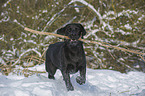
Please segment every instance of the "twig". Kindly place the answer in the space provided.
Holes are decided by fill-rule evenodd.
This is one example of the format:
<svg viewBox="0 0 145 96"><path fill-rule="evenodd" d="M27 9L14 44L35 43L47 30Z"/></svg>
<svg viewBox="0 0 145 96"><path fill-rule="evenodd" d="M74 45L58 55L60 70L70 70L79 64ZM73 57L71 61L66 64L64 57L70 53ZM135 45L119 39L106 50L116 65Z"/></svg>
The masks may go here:
<svg viewBox="0 0 145 96"><path fill-rule="evenodd" d="M140 54L139 57L141 57L141 58L144 62L145 60Z"/></svg>
<svg viewBox="0 0 145 96"><path fill-rule="evenodd" d="M111 45L106 45L102 43L94 41L89 40L85 40L80 38L79 40L82 41L86 43L90 43L97 44L101 46L103 46L109 48L115 48L115 49L128 52L141 55L145 55L145 53L139 52L134 50L130 50L123 48ZM65 36L57 34L46 32L42 32L33 30L29 28L26 27L23 29L32 33L43 35L52 35L57 37L69 39L69 37L67 36Z"/></svg>
<svg viewBox="0 0 145 96"><path fill-rule="evenodd" d="M108 47L107 50L113 59L115 60L115 58L111 53L111 51L110 53Z"/></svg>
<svg viewBox="0 0 145 96"><path fill-rule="evenodd" d="M48 48L46 48L44 52L42 54L41 59L43 57L46 52Z"/></svg>
<svg viewBox="0 0 145 96"><path fill-rule="evenodd" d="M12 64L12 66L16 65L20 60L22 57L22 56L31 51L33 51L39 55L40 58L41 56L41 55L37 50L33 49L29 49L27 50L21 54L16 62Z"/></svg>

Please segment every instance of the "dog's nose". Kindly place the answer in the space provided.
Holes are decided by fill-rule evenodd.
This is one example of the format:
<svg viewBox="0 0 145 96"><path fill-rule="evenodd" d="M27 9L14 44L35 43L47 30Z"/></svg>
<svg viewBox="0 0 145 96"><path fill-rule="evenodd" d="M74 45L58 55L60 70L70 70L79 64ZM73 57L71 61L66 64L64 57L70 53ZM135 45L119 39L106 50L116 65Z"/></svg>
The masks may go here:
<svg viewBox="0 0 145 96"><path fill-rule="evenodd" d="M74 32L71 33L72 36L75 36L78 35Z"/></svg>

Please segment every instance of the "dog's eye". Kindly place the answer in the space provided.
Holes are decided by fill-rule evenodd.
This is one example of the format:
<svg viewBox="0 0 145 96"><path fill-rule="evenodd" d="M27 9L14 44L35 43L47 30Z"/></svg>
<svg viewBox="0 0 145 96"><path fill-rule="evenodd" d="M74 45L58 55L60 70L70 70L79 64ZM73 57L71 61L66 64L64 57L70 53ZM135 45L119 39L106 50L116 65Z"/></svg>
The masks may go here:
<svg viewBox="0 0 145 96"><path fill-rule="evenodd" d="M75 31L80 32L80 29L79 28L75 28Z"/></svg>
<svg viewBox="0 0 145 96"><path fill-rule="evenodd" d="M78 28L75 28L75 30L78 30Z"/></svg>
<svg viewBox="0 0 145 96"><path fill-rule="evenodd" d="M69 28L67 29L69 33L72 29L70 28Z"/></svg>

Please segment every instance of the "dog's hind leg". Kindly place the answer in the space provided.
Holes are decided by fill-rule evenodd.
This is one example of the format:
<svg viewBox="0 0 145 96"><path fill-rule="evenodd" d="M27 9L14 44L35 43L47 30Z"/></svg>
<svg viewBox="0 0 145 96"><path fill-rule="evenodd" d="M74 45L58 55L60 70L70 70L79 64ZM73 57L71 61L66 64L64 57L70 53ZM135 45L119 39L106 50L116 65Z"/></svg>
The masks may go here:
<svg viewBox="0 0 145 96"><path fill-rule="evenodd" d="M55 79L54 75L55 75L57 69L53 64L51 61L51 60L48 55L46 55L46 59L45 66L46 70L48 73L48 78L51 79Z"/></svg>

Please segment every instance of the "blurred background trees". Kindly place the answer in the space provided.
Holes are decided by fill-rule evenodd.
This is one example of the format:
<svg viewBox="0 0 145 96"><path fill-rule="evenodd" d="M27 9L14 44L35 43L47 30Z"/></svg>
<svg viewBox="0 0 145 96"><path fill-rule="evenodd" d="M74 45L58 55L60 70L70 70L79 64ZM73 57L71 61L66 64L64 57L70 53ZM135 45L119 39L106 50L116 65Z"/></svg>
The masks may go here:
<svg viewBox="0 0 145 96"><path fill-rule="evenodd" d="M145 7L145 1L143 0L97 0L1 0L0 3L1 7L0 8L0 68L1 72L8 74L9 72L20 73L24 73L28 67L35 66L39 64L43 64L45 60L44 55L46 48L51 44L60 41L64 40L57 38L53 36L45 36L34 34L24 31L24 27L32 28L34 30L50 32L56 33L57 29L64 26L69 23L81 23L85 28L87 32L85 39L92 40L104 43L108 45L112 45L140 52L145 53ZM107 48L94 44L84 43L84 46L87 58L87 67L95 69L107 69L116 70L122 72L127 72L131 70L137 70L145 72L145 55L140 55L134 54L111 48Z"/></svg>

